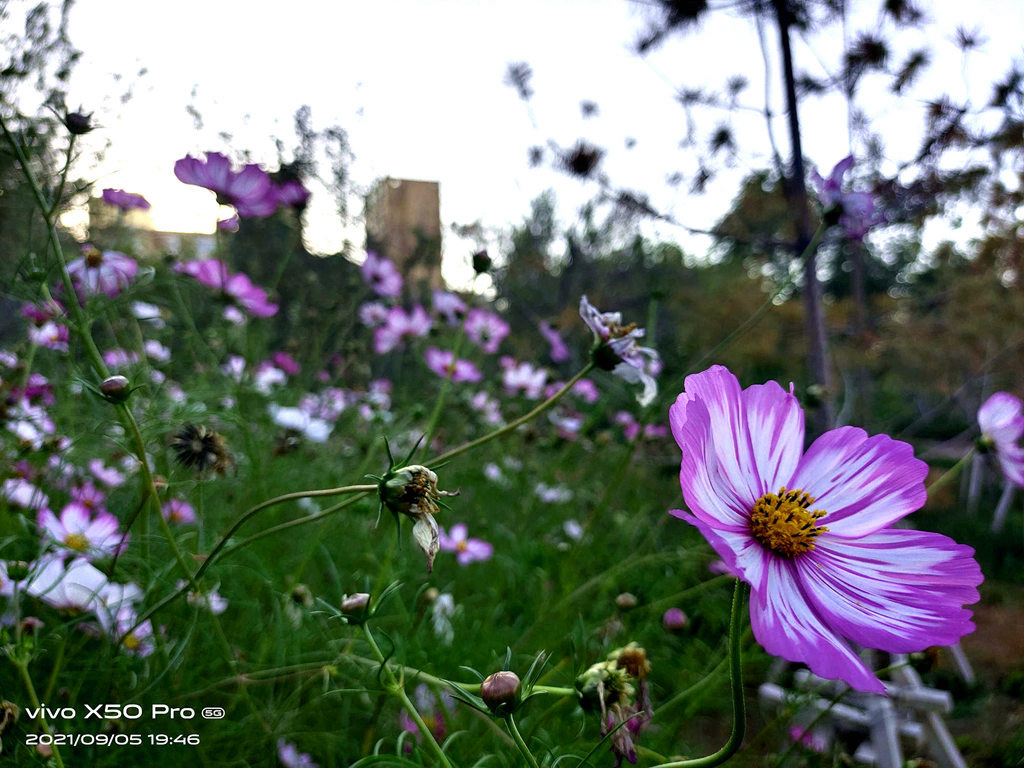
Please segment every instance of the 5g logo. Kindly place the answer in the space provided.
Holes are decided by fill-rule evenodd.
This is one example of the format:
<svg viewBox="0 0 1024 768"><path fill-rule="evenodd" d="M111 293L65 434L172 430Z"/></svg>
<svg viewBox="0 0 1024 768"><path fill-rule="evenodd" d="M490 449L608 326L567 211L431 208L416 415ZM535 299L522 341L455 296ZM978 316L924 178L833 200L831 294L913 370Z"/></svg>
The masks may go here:
<svg viewBox="0 0 1024 768"><path fill-rule="evenodd" d="M201 710L202 717L206 719L222 719L225 717L226 713L225 709L221 707L206 707Z"/></svg>

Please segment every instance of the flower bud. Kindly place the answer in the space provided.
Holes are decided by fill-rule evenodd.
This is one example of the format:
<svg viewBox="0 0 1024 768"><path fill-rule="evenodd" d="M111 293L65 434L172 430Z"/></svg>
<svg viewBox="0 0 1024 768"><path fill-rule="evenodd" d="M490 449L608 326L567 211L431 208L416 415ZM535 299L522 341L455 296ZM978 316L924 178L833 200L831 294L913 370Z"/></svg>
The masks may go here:
<svg viewBox="0 0 1024 768"><path fill-rule="evenodd" d="M618 595L615 600L617 606L625 610L628 610L636 607L638 603L636 596L629 592L625 592Z"/></svg>
<svg viewBox="0 0 1024 768"><path fill-rule="evenodd" d="M489 272L492 266L492 260L486 250L487 249L483 249L473 254L472 259L472 264L477 275Z"/></svg>
<svg viewBox="0 0 1024 768"><path fill-rule="evenodd" d="M94 127L91 121L92 113L87 114L81 111L75 112L67 113L62 121L69 132L73 135L83 135L92 131Z"/></svg>
<svg viewBox="0 0 1024 768"><path fill-rule="evenodd" d="M0 701L0 735L12 728L17 721L20 715L20 708L14 703L8 700Z"/></svg>
<svg viewBox="0 0 1024 768"><path fill-rule="evenodd" d="M666 630L673 632L680 631L686 628L688 624L688 617L681 609L673 607L666 610L663 616L663 625Z"/></svg>
<svg viewBox="0 0 1024 768"><path fill-rule="evenodd" d="M367 593L356 593L347 596L342 600L341 607L342 612L349 622L355 624L362 623L366 616L370 601L370 595Z"/></svg>
<svg viewBox="0 0 1024 768"><path fill-rule="evenodd" d="M480 696L493 714L501 716L512 714L518 705L521 686L520 679L516 674L510 671L499 671L488 676L482 683L480 689Z"/></svg>
<svg viewBox="0 0 1024 768"><path fill-rule="evenodd" d="M122 403L127 400L131 392L129 380L124 375L114 375L105 379L100 386L100 391L107 400L113 403Z"/></svg>
<svg viewBox="0 0 1024 768"><path fill-rule="evenodd" d="M27 578L30 572L30 566L27 562L19 560L7 561L7 575L10 580L15 581L21 581Z"/></svg>

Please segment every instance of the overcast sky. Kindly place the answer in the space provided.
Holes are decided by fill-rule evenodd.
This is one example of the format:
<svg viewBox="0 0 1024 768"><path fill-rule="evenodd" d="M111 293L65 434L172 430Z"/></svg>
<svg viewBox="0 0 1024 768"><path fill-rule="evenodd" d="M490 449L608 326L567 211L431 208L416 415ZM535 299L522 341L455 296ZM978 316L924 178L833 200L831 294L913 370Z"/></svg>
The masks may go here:
<svg viewBox="0 0 1024 768"><path fill-rule="evenodd" d="M624 0L520 0L510 3L463 0L381 0L374 2L183 0L143 3L125 0L79 0L72 12L70 38L84 53L73 80L72 102L95 110L112 145L101 165L90 169L98 188L113 186L144 194L153 202L153 222L162 229L211 231L218 212L208 192L178 183L172 172L175 159L207 150L249 150L255 160L274 161L273 133L290 143L294 110L309 103L317 129L336 123L347 129L356 158L352 175L363 186L382 176L440 181L443 225L477 221L497 228L523 219L534 196L554 187L564 222L596 189L550 170L528 167L527 148L551 139L567 147L582 135L608 150L603 167L616 184L646 191L655 205L694 227L709 227L728 204L744 171L765 165L768 152L764 119L753 111L737 113L732 120L741 145L737 167L701 198L666 183L668 174L696 170L696 150L679 146L686 131L685 114L673 97L680 86L720 89L731 75L742 74L751 82L742 103L761 110L764 104L764 61L753 21L721 11L696 30L676 37L644 59L630 50L651 12L649 4ZM1014 0L921 2L933 20L926 30L903 33L895 46L901 52L926 43L936 47L938 65L911 98L898 105L879 87L863 89L859 105L882 124L894 160L906 158L919 141L925 98L945 90L978 106L989 98L991 80L1005 73L1013 57L1020 58L1024 3ZM844 101L807 101L801 115L806 127L805 154L826 170L849 152ZM841 29L827 37L795 42L798 67L819 76L835 68L841 52ZM336 251L343 237L325 195L317 195L307 219L309 245L322 252ZM503 82L508 63L526 60L533 69L534 100L528 109ZM980 30L986 43L965 64L952 41L957 26ZM859 2L847 35L874 24L879 1ZM452 276L466 246L449 239L446 270ZM677 228L662 227L657 234L695 248L702 246ZM204 128L197 131L185 105L192 103L203 116ZM597 102L599 115L583 119L580 100ZM727 115L704 112L704 133ZM778 37L768 28L767 45L773 68ZM118 97L132 84L134 97L122 105ZM780 113L781 99L772 85L773 108ZM234 136L229 146L217 134L223 130Z"/></svg>

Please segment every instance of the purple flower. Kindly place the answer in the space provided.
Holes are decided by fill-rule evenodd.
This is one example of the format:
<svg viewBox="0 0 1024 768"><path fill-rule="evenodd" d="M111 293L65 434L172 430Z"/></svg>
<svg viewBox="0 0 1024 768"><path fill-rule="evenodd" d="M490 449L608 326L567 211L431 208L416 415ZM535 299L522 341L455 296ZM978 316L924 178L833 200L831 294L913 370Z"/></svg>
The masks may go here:
<svg viewBox="0 0 1024 768"><path fill-rule="evenodd" d="M272 362L280 369L289 375L297 375L300 371L300 365L291 355L283 351L277 351L272 356Z"/></svg>
<svg viewBox="0 0 1024 768"><path fill-rule="evenodd" d="M67 352L69 348L69 331L65 325L50 321L40 326L34 326L29 329L29 339L32 344L60 352Z"/></svg>
<svg viewBox="0 0 1024 768"><path fill-rule="evenodd" d="M453 352L432 347L428 347L425 352L425 359L429 368L438 375L444 378L451 378L453 382L478 382L484 377L476 365L469 361L461 359L455 359Z"/></svg>
<svg viewBox="0 0 1024 768"><path fill-rule="evenodd" d="M369 328L376 328L383 325L387 322L389 309L383 303L374 301L363 303L359 308L359 317L361 322Z"/></svg>
<svg viewBox="0 0 1024 768"><path fill-rule="evenodd" d="M688 622L688 618L682 610L676 607L673 607L666 610L663 616L662 622L665 629L669 631L678 631L686 628Z"/></svg>
<svg viewBox="0 0 1024 768"><path fill-rule="evenodd" d="M1003 474L1008 481L1024 489L1024 449L1018 444L1024 432L1024 405L1020 399L1008 392L996 392L980 408L977 416L982 435L980 443L983 449L994 449Z"/></svg>
<svg viewBox="0 0 1024 768"><path fill-rule="evenodd" d="M119 208L123 213L134 209L147 210L151 209L151 204L141 195L127 192L121 189L117 189L107 188L102 191L102 199L108 204Z"/></svg>
<svg viewBox="0 0 1024 768"><path fill-rule="evenodd" d="M223 232L237 232L239 228L239 216L236 214L227 218L217 221L217 230Z"/></svg>
<svg viewBox="0 0 1024 768"><path fill-rule="evenodd" d="M390 260L380 257L370 250L361 268L363 279L378 295L393 298L398 297L401 293L403 280L395 266Z"/></svg>
<svg viewBox="0 0 1024 768"><path fill-rule="evenodd" d="M176 524L191 524L195 522L196 517L194 508L186 501L176 498L172 498L162 506L161 511L164 517L169 523Z"/></svg>
<svg viewBox="0 0 1024 768"><path fill-rule="evenodd" d="M374 338L374 349L379 354L385 354L398 345L405 336L425 336L430 330L432 326L432 321L422 306L416 304L411 312L407 314L401 307L394 307L388 311L387 318L385 324L375 329Z"/></svg>
<svg viewBox="0 0 1024 768"><path fill-rule="evenodd" d="M644 389L637 399L644 406L650 404L657 395L657 384L654 379L661 366L659 355L654 349L638 346L637 340L643 338L646 332L633 324L623 325L620 312L602 313L592 306L584 294L580 303L580 314L585 323L594 333L595 343L591 356L599 368L610 371L631 383L641 383Z"/></svg>
<svg viewBox="0 0 1024 768"><path fill-rule="evenodd" d="M571 392L582 399L586 403L591 404L596 403L600 396L595 383L591 379L586 378L578 380L572 388Z"/></svg>
<svg viewBox="0 0 1024 768"><path fill-rule="evenodd" d="M446 692L442 693L439 701L426 685L421 683L414 691L413 699L415 706L423 721L438 741L443 741L447 732L446 717L454 705L454 699ZM403 730L413 735L418 743L423 738L416 723L403 709L400 714L400 722ZM441 595L434 603L435 608L441 599L446 597L451 601L451 595ZM411 745L407 745L407 751L411 751Z"/></svg>
<svg viewBox="0 0 1024 768"><path fill-rule="evenodd" d="M122 550L126 539L118 529L118 520L111 514L99 510L94 517L89 508L77 502L70 502L62 511L58 520L54 513L48 509L41 510L37 517L37 523L44 538L49 540L62 547L84 556L88 559L110 556Z"/></svg>
<svg viewBox="0 0 1024 768"><path fill-rule="evenodd" d="M518 363L510 358L502 358L503 374L503 385L507 394L514 395L521 391L528 399L538 399L542 394L547 377L547 373L544 369L536 368L528 362Z"/></svg>
<svg viewBox="0 0 1024 768"><path fill-rule="evenodd" d="M221 153L207 151L205 161L189 156L178 160L174 167L175 176L184 183L203 187L214 192L220 204L233 206L242 218L266 218L274 213L278 205L275 188L270 178L261 168L253 164L246 165L239 171L232 170L230 161Z"/></svg>
<svg viewBox="0 0 1024 768"><path fill-rule="evenodd" d="M483 561L489 559L493 553L493 545L488 542L474 538L468 538L468 530L466 524L458 523L452 527L450 536L442 526L439 530L439 546L441 551L455 552L458 563L463 566L475 561Z"/></svg>
<svg viewBox="0 0 1024 768"><path fill-rule="evenodd" d="M116 251L101 251L93 246L85 244L82 248L84 256L68 264L68 272L72 279L80 302L84 303L89 296L103 294L111 298L120 294L133 280L139 267L134 260Z"/></svg>
<svg viewBox="0 0 1024 768"><path fill-rule="evenodd" d="M137 352L116 348L105 351L103 355L104 364L113 369L121 369L137 363L139 358Z"/></svg>
<svg viewBox="0 0 1024 768"><path fill-rule="evenodd" d="M467 315L464 328L470 339L488 354L496 352L501 342L510 332L510 326L495 313L480 309L471 309Z"/></svg>
<svg viewBox="0 0 1024 768"><path fill-rule="evenodd" d="M276 188L276 199L278 204L283 207L291 207L300 211L306 207L309 198L311 194L300 181L294 180L290 180L285 182Z"/></svg>
<svg viewBox="0 0 1024 768"><path fill-rule="evenodd" d="M93 459L88 462L88 468L95 478L108 487L117 487L124 483L125 477L122 473L113 468L107 468L101 459Z"/></svg>
<svg viewBox="0 0 1024 768"><path fill-rule="evenodd" d="M568 360L570 353L561 336L555 329L546 322L539 323L539 330L550 346L549 354L552 361L556 363L560 363Z"/></svg>
<svg viewBox="0 0 1024 768"><path fill-rule="evenodd" d="M631 442L640 434L640 425L632 414L627 411L620 411L615 414L614 419L615 423L623 427L624 435L627 441Z"/></svg>
<svg viewBox="0 0 1024 768"><path fill-rule="evenodd" d="M884 686L845 641L894 653L916 652L930 646L952 644L974 629L970 611L961 606L978 601L977 587L983 577L971 549L939 534L890 527L925 503L927 464L914 458L911 446L882 435L870 437L862 430L847 426L823 434L804 452L804 415L795 397L773 382L741 390L737 379L725 367L717 366L690 377L669 412L671 430L682 451L681 489L690 513L676 510L671 513L698 528L733 573L751 585L750 615L754 636L769 653L804 664L821 677L841 679L857 690L884 694Z"/></svg>
<svg viewBox="0 0 1024 768"><path fill-rule="evenodd" d="M465 314L467 310L466 304L457 294L444 291L433 291L433 307L434 311L443 317L451 325L456 325Z"/></svg>
<svg viewBox="0 0 1024 768"><path fill-rule="evenodd" d="M116 610L114 625L111 633L114 637L122 638L122 646L128 653L140 657L145 657L153 653L155 649L155 643L153 639L153 630L151 622L147 619L137 626L134 626L138 618L136 610L128 604Z"/></svg>
<svg viewBox="0 0 1024 768"><path fill-rule="evenodd" d="M848 237L860 242L876 220L874 216L874 200L871 194L866 192L842 192L843 178L855 163L852 154L840 161L832 170L828 178L823 178L816 170L812 174L812 179L816 185L820 201L827 214L831 211L838 212L838 219L829 219L830 223L838 222Z"/></svg>
<svg viewBox="0 0 1024 768"><path fill-rule="evenodd" d="M248 276L241 273L231 274L224 263L217 259L210 258L179 263L174 266L175 271L191 276L203 285L220 290L235 301L251 315L259 317L271 317L278 311L278 305L269 302L266 290L253 284Z"/></svg>
<svg viewBox="0 0 1024 768"><path fill-rule="evenodd" d="M284 768L318 768L317 764L313 761L310 755L306 753L300 753L295 745L286 741L282 738L277 741L278 758Z"/></svg>

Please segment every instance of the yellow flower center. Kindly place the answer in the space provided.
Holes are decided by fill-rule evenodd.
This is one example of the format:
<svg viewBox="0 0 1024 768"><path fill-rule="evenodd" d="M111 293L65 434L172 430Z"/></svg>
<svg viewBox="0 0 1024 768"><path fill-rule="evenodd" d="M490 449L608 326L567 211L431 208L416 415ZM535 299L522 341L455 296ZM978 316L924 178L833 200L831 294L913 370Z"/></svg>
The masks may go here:
<svg viewBox="0 0 1024 768"><path fill-rule="evenodd" d="M69 533L64 540L64 545L73 550L81 552L88 550L89 546L89 541L82 533Z"/></svg>
<svg viewBox="0 0 1024 768"><path fill-rule="evenodd" d="M827 515L824 510L809 510L815 499L800 489L788 490L784 486L776 493L767 493L758 499L752 511L750 521L751 533L761 544L781 557L792 559L815 548L814 539L829 528L815 525L816 521Z"/></svg>
<svg viewBox="0 0 1024 768"><path fill-rule="evenodd" d="M97 268L103 263L103 253L98 249L94 247L87 250L84 254L86 265L91 268Z"/></svg>
<svg viewBox="0 0 1024 768"><path fill-rule="evenodd" d="M456 543L456 551L460 553L465 552L468 548L468 543L466 540L462 540Z"/></svg>
<svg viewBox="0 0 1024 768"><path fill-rule="evenodd" d="M123 639L123 644L126 649L130 651L134 651L141 645L141 641L133 634L129 634Z"/></svg>

